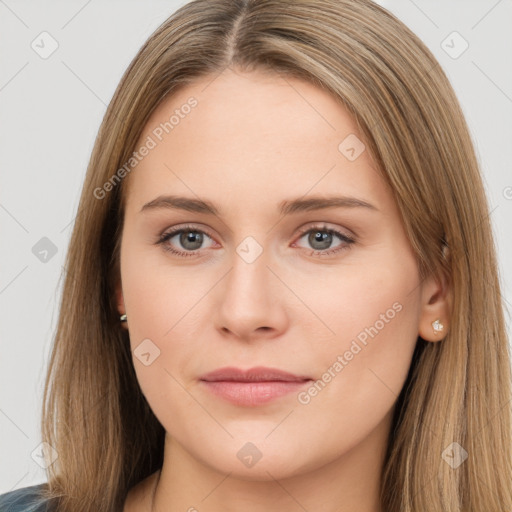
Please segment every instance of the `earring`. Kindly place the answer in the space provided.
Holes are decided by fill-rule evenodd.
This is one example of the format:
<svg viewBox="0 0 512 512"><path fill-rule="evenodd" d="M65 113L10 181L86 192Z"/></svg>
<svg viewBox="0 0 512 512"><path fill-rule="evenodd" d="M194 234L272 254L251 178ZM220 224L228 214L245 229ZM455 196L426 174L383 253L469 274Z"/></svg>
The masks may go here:
<svg viewBox="0 0 512 512"><path fill-rule="evenodd" d="M127 322L127 316L126 314L122 314L121 316L120 314L120 321L123 322Z"/></svg>
<svg viewBox="0 0 512 512"><path fill-rule="evenodd" d="M435 334L437 334L442 332L444 328L444 325L441 323L439 319L436 319L436 320L431 323L433 324L431 324Z"/></svg>

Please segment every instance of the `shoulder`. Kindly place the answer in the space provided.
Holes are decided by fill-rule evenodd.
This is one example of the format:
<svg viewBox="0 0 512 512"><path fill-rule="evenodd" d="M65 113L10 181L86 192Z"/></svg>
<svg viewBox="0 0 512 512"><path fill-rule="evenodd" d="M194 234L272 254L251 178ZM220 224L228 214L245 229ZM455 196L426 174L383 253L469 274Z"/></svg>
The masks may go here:
<svg viewBox="0 0 512 512"><path fill-rule="evenodd" d="M11 491L4 494L0 494L0 512L48 512L51 510L42 499L40 492L46 488L47 484L43 483Z"/></svg>

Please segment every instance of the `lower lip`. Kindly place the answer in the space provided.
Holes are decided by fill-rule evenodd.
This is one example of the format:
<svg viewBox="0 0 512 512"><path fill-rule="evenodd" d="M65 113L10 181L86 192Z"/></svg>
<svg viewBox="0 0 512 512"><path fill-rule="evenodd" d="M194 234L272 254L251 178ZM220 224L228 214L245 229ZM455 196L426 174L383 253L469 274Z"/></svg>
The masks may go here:
<svg viewBox="0 0 512 512"><path fill-rule="evenodd" d="M206 386L210 392L236 405L243 406L256 406L264 404L285 395L298 391L311 381L274 381L252 382L228 381L202 381Z"/></svg>

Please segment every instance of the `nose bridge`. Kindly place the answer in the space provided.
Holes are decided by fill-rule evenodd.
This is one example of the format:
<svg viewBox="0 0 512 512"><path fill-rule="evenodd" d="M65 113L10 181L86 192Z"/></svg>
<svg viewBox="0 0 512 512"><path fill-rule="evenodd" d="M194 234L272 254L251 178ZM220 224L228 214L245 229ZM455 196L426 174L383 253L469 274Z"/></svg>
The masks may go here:
<svg viewBox="0 0 512 512"><path fill-rule="evenodd" d="M227 291L238 303L243 300L246 301L256 301L260 302L265 300L271 286L269 282L270 272L267 267L269 256L269 250L264 248L254 237L246 237L235 249L235 254L233 254L232 269L228 277L228 282Z"/></svg>
<svg viewBox="0 0 512 512"><path fill-rule="evenodd" d="M252 237L246 237L235 249L232 259L232 267L226 278L218 307L218 327L228 330L241 337L250 337L258 329L265 327L264 331L273 330L281 330L285 324L285 312L277 295L276 283L272 282L274 276L267 266L270 262L270 251Z"/></svg>

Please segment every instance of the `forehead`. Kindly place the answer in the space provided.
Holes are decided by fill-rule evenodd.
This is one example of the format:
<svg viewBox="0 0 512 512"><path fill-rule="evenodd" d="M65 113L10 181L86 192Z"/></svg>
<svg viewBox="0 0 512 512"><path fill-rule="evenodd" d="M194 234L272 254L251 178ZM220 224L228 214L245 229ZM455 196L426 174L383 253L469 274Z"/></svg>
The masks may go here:
<svg viewBox="0 0 512 512"><path fill-rule="evenodd" d="M362 137L353 118L335 97L310 83L298 79L257 71L249 73L236 72L228 69L219 75L203 77L164 100L152 114L141 135L137 148L147 143L151 148L130 174L128 204L140 208L142 204L165 192L204 197L216 202L238 201L245 209L278 202L284 197L300 196L312 191L315 195L334 192L363 195L377 203L389 200L384 181L364 147Z"/></svg>

